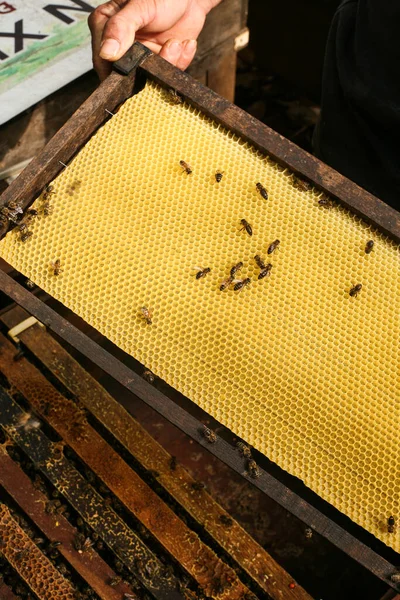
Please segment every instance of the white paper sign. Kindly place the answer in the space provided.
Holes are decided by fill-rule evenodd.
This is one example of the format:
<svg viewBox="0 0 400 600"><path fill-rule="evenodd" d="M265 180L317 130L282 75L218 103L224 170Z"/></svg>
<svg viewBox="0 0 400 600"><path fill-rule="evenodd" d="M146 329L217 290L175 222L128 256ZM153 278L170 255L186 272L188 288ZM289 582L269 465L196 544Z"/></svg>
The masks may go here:
<svg viewBox="0 0 400 600"><path fill-rule="evenodd" d="M92 68L90 41L90 34L87 23L87 18L93 9L105 0L9 0L5 2L0 1L0 125Z"/></svg>

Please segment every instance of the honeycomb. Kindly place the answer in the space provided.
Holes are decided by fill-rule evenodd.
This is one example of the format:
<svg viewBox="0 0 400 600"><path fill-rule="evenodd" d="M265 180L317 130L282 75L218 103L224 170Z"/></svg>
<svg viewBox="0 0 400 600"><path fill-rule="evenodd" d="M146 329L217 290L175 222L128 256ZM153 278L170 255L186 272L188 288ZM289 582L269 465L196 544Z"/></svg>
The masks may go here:
<svg viewBox="0 0 400 600"><path fill-rule="evenodd" d="M400 313L399 249L396 244L338 205L328 208L318 205L318 191L296 189L291 174L189 105L171 103L162 89L149 82L141 93L128 100L92 138L54 182L53 213L34 220L32 237L23 244L13 231L0 243L0 256L130 354L288 472L302 479L311 489L395 550L400 551L400 534L387 532L387 519L391 514L400 519L400 480L396 476L399 465L400 367L399 349ZM251 284L240 291L218 289L238 260L245 263L237 278L251 277ZM252 258L257 254L274 265L268 278L257 280L259 269ZM241 218L252 224L253 236L241 229ZM266 201L255 188L258 181L269 191ZM362 282L362 289L357 296L349 296L350 288ZM142 306L152 311L151 325L143 318ZM267 257L267 248L277 238L280 246ZM196 279L198 268L212 269L204 278ZM367 240L376 242L371 254L364 253ZM182 159L192 166L189 176L179 164ZM51 263L60 260L61 272L56 277ZM217 184L215 173L223 170L222 180ZM41 212L44 199L38 199L35 206Z"/></svg>
<svg viewBox="0 0 400 600"><path fill-rule="evenodd" d="M3 540L2 553L35 593L40 600L75 600L76 596L71 584L61 575L48 559L19 526L12 516L9 510L4 504L0 504L0 539Z"/></svg>

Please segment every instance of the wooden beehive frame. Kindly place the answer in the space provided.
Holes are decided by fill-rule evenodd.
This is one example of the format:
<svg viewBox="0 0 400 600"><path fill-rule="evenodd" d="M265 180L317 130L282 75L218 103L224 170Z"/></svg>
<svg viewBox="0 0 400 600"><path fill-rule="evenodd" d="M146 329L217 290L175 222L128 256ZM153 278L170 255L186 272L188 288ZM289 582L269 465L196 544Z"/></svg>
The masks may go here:
<svg viewBox="0 0 400 600"><path fill-rule="evenodd" d="M51 180L57 175L109 116L108 111L112 112L132 94L143 76L151 78L161 85L174 89L194 106L262 151L267 153L279 163L310 182L395 240L400 242L400 222L399 213L244 112L150 52L139 44L135 44L129 53L115 65L116 69L99 87L49 143L43 151L10 186L0 198L0 206L12 201L22 202L24 207L29 206ZM163 394L149 385L118 360L4 273L0 271L0 288L15 301L116 380L205 447L242 476L242 462L231 445L221 439L217 444L208 444L201 435L201 423ZM305 501L264 470L260 478L251 482L258 488L287 509L392 587L390 576L395 569L391 564Z"/></svg>

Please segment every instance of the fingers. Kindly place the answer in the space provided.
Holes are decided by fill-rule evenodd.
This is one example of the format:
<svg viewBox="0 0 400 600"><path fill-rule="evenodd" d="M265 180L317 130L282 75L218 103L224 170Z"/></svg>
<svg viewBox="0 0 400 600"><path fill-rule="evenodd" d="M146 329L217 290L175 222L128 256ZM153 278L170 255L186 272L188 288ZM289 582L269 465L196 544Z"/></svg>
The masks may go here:
<svg viewBox="0 0 400 600"><path fill-rule="evenodd" d="M187 68L193 59L197 48L197 44L196 40L186 40L182 42L175 39L169 39L162 47L159 53L159 55L172 64L183 70Z"/></svg>
<svg viewBox="0 0 400 600"><path fill-rule="evenodd" d="M118 9L112 2L107 2L107 3L96 8L90 15L88 19L88 23L92 37L92 55L93 65L101 80L105 79L111 70L111 64L100 58L99 54L101 46L103 31L108 20L111 16L115 15Z"/></svg>
<svg viewBox="0 0 400 600"><path fill-rule="evenodd" d="M149 24L155 15L155 3L142 0L137 0L134 2L129 2L106 22L103 32L100 53L100 57L107 60L115 61L122 57L135 41L135 35L137 30L142 28Z"/></svg>

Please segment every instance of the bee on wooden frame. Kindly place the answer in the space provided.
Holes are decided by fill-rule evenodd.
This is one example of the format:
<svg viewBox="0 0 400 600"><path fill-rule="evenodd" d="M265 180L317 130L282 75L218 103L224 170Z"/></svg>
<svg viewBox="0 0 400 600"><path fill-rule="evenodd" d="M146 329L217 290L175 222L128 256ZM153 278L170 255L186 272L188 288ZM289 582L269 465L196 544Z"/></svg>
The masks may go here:
<svg viewBox="0 0 400 600"><path fill-rule="evenodd" d="M189 175L193 172L191 167L188 163L183 160L180 160L179 163L183 170L184 173L185 171L187 175Z"/></svg>
<svg viewBox="0 0 400 600"><path fill-rule="evenodd" d="M118 575L115 576L108 580L108 582L107 582L110 587L115 587L122 581L122 577Z"/></svg>
<svg viewBox="0 0 400 600"><path fill-rule="evenodd" d="M195 491L201 491L205 488L205 484L201 482L197 481L196 481L191 484L191 488Z"/></svg>
<svg viewBox="0 0 400 600"><path fill-rule="evenodd" d="M236 447L241 455L245 458L250 459L252 458L251 449L245 443L241 442L237 442Z"/></svg>
<svg viewBox="0 0 400 600"><path fill-rule="evenodd" d="M330 209L334 207L334 203L331 199L326 196L322 196L318 202L319 206L324 207L322 208Z"/></svg>
<svg viewBox="0 0 400 600"><path fill-rule="evenodd" d="M261 472L256 462L252 459L251 458L248 462L247 467L248 472L251 478L258 478L261 476Z"/></svg>
<svg viewBox="0 0 400 600"><path fill-rule="evenodd" d="M217 436L214 431L205 426L203 427L202 433L206 440L210 443L215 443L217 440Z"/></svg>
<svg viewBox="0 0 400 600"><path fill-rule="evenodd" d="M183 99L174 89L170 88L165 92L170 103L174 104L175 105L183 104L184 100Z"/></svg>
<svg viewBox="0 0 400 600"><path fill-rule="evenodd" d="M245 218L241 219L242 228L239 230L241 231L245 230L248 235L252 237L253 233L252 227Z"/></svg>

